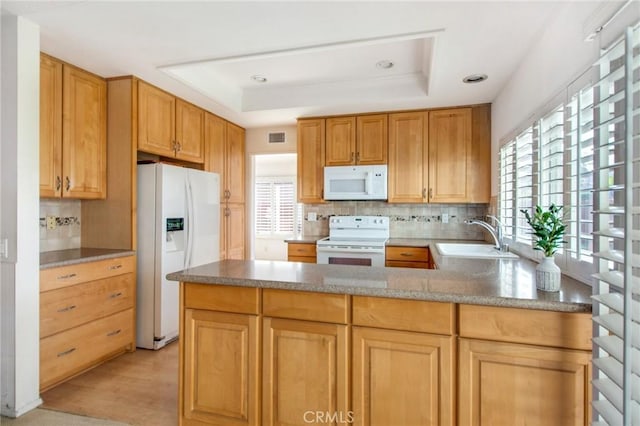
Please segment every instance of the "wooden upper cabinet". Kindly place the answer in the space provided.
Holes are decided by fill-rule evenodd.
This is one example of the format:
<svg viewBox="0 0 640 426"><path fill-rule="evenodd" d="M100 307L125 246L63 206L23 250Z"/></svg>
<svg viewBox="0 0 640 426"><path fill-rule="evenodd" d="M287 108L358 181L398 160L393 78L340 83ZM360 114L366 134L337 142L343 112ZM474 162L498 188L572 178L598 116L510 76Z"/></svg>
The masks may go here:
<svg viewBox="0 0 640 426"><path fill-rule="evenodd" d="M472 112L471 108L459 108L454 109L431 111L429 117L429 201L437 203L446 202L466 202L468 198L467 177L470 171L471 155L471 134Z"/></svg>
<svg viewBox="0 0 640 426"><path fill-rule="evenodd" d="M142 81L138 81L138 150L145 152L162 156L175 158L196 163L204 163L204 110L179 99L172 95Z"/></svg>
<svg viewBox="0 0 640 426"><path fill-rule="evenodd" d="M62 193L62 72L63 67L62 63L42 54L40 64L40 174L40 197L60 197Z"/></svg>
<svg viewBox="0 0 640 426"><path fill-rule="evenodd" d="M240 203L245 203L245 130L215 115L205 113L205 144L204 167L206 171L214 172L220 174L221 181L220 192L221 202Z"/></svg>
<svg viewBox="0 0 640 426"><path fill-rule="evenodd" d="M176 157L187 161L199 163L204 162L204 110L177 98L176 103L176 118L175 125L177 148L177 152Z"/></svg>
<svg viewBox="0 0 640 426"><path fill-rule="evenodd" d="M205 142L204 147L204 170L220 174L220 197L222 203L226 200L225 195L226 183L225 179L226 163L226 121L219 117L209 113L205 113L204 138Z"/></svg>
<svg viewBox="0 0 640 426"><path fill-rule="evenodd" d="M357 139L356 163L362 165L372 165L387 164L388 160L388 114L371 115L357 116L356 135Z"/></svg>
<svg viewBox="0 0 640 426"><path fill-rule="evenodd" d="M298 201L304 203L319 203L323 202L324 171L325 147L325 119L302 119L298 120L297 131L297 153L298 157L297 168L297 179Z"/></svg>
<svg viewBox="0 0 640 426"><path fill-rule="evenodd" d="M427 201L428 161L428 130L429 116L427 111L389 114L389 154L388 177L388 201L398 203L421 203Z"/></svg>
<svg viewBox="0 0 640 426"><path fill-rule="evenodd" d="M338 166L356 164L356 117L336 117L326 119L325 166Z"/></svg>
<svg viewBox="0 0 640 426"><path fill-rule="evenodd" d="M326 119L326 140L325 144L326 154L325 166L354 165L370 165L387 164L388 141L387 114L379 114L350 117L336 117Z"/></svg>
<svg viewBox="0 0 640 426"><path fill-rule="evenodd" d="M490 104L485 104L472 107L472 140L470 154L470 159L467 177L467 201L471 203L489 203L491 194L491 108Z"/></svg>
<svg viewBox="0 0 640 426"><path fill-rule="evenodd" d="M40 80L40 197L59 197L85 199L99 199L106 198L107 185L106 118L106 81L95 75L42 54L40 66L41 71Z"/></svg>
<svg viewBox="0 0 640 426"><path fill-rule="evenodd" d="M245 203L245 197L245 130L242 128L231 123L227 122L226 126L227 146L226 159L227 163L226 172L226 177L227 201L231 203Z"/></svg>
<svg viewBox="0 0 640 426"><path fill-rule="evenodd" d="M150 153L169 157L173 157L175 153L174 149L175 121L176 101L174 96L139 80L138 85L138 150Z"/></svg>

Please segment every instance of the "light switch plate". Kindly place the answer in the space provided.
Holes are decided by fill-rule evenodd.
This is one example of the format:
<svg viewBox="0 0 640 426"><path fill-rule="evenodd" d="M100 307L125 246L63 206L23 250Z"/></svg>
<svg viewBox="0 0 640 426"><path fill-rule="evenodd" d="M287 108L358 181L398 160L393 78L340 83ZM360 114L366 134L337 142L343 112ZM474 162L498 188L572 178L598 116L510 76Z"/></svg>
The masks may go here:
<svg viewBox="0 0 640 426"><path fill-rule="evenodd" d="M317 213L313 212L309 212L307 215L307 220L310 221L317 221Z"/></svg>

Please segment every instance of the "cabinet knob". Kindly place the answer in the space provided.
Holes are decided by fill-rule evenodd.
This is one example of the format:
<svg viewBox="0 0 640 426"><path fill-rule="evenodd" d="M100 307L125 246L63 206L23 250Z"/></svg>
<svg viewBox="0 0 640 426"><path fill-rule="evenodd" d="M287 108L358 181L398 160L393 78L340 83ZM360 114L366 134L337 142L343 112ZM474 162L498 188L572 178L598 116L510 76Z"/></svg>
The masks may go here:
<svg viewBox="0 0 640 426"><path fill-rule="evenodd" d="M422 197L423 199L427 198L426 188L423 188L422 193Z"/></svg>
<svg viewBox="0 0 640 426"><path fill-rule="evenodd" d="M432 199L433 197L433 192L432 188L429 188L429 199Z"/></svg>

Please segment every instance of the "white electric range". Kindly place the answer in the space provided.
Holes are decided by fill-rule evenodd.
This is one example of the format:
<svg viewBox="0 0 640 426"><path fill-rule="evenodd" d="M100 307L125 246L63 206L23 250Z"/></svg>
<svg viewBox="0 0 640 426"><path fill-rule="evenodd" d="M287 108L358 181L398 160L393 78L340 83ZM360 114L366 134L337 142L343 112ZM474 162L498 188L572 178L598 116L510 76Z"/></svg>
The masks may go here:
<svg viewBox="0 0 640 426"><path fill-rule="evenodd" d="M363 265L370 266L385 266L385 245L389 237L389 218L384 216L334 216L329 219L329 236L316 242L317 264L324 264Z"/></svg>

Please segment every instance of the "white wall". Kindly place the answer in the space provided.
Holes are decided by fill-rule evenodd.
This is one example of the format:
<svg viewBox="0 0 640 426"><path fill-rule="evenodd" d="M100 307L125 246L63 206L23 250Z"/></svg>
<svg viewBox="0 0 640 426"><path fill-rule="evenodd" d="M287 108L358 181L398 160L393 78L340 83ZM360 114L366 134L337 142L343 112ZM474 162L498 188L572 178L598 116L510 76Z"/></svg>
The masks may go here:
<svg viewBox="0 0 640 426"><path fill-rule="evenodd" d="M602 32L601 37L589 42L584 40L588 30L604 23L623 2L604 2L578 1L566 3L546 28L523 61L493 102L492 111L492 195L496 195L498 190L497 164L499 141L536 114L550 101L559 95L566 96L566 89L570 83L585 72L598 58L600 46L609 42L613 34L620 33L621 19L631 23L635 17L637 21L640 8L640 3L634 1Z"/></svg>
<svg viewBox="0 0 640 426"><path fill-rule="evenodd" d="M2 259L1 268L2 279L0 345L1 359L0 414L13 417L18 416L41 404L39 396L39 236L38 232L39 186L39 27L22 18L6 15L2 17L1 138L0 142L1 178L0 200L2 207L0 230L1 238L8 238L9 258Z"/></svg>
<svg viewBox="0 0 640 426"><path fill-rule="evenodd" d="M297 147L297 126L284 126L256 128L246 130L246 177L245 182L247 182L246 187L247 200L246 204L247 232L248 237L247 258L252 259L256 258L256 253L260 253L259 258L266 259L276 259L286 258L286 247L281 242L267 241L257 242L254 233L254 223L253 212L254 208L253 197L253 193L255 170L254 158L256 155L269 154L296 153ZM268 144L268 132L280 132L285 131L285 143Z"/></svg>

